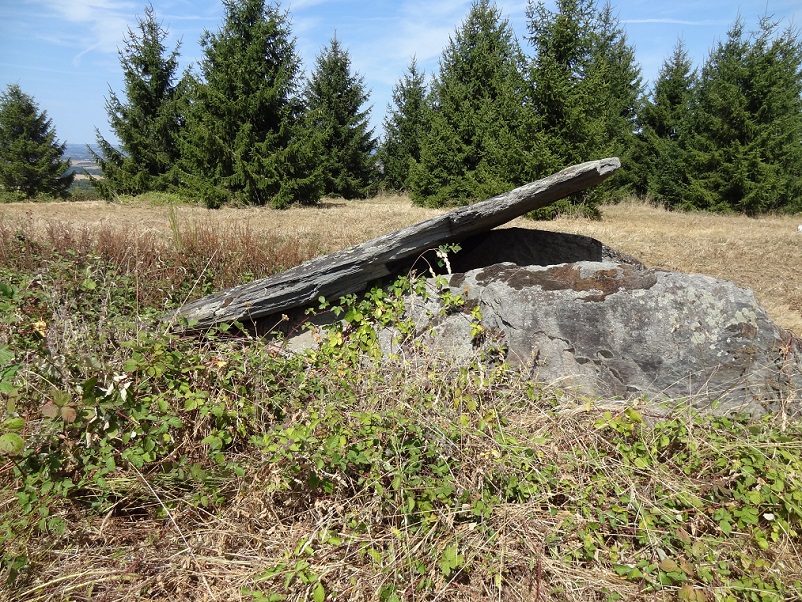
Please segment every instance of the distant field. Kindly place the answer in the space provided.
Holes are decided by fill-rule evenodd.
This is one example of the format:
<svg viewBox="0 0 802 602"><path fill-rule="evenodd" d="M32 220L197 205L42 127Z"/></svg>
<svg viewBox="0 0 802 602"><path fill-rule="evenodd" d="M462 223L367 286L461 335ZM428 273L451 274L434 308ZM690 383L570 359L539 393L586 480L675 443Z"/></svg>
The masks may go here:
<svg viewBox="0 0 802 602"><path fill-rule="evenodd" d="M67 144L65 149L64 158L70 160L71 164L71 171L76 174L76 179L82 179L86 178L84 170L93 175L100 175L101 171L93 159L87 148L87 144Z"/></svg>
<svg viewBox="0 0 802 602"><path fill-rule="evenodd" d="M602 207L602 220L560 219L550 222L535 222L521 217L509 225L589 235L614 248L638 258L648 266L704 274L730 280L741 286L751 288L772 317L780 325L802 335L802 235L797 232L798 216L774 216L753 218L695 213L669 212L637 201ZM386 196L363 201L328 201L315 208L295 208L283 211L260 208L230 208L214 211L188 206L177 206L172 227L169 208L135 201L119 204L101 202L8 204L0 206L0 224L23 223L44 233L56 224L67 225L105 239L110 233L120 239L136 235L170 242L176 225L188 232L214 232L216 243L228 247L229 254L245 237L249 246L262 239L266 246L280 244L281 251L265 254L264 262L276 261L276 268L284 268L313 257L347 247L428 218L442 212L416 207L404 196ZM266 265L265 273L275 271Z"/></svg>

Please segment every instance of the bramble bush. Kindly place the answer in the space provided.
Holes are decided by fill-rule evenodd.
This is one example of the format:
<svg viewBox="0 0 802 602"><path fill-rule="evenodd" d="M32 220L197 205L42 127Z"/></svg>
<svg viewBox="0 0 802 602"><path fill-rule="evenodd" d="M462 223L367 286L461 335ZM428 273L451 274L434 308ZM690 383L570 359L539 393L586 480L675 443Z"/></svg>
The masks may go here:
<svg viewBox="0 0 802 602"><path fill-rule="evenodd" d="M480 355L459 365L426 353L404 309L410 295L437 295L444 312L464 311L481 337L482 312L445 287L431 287L413 274L359 296L317 303L341 319L320 333L320 344L308 353L289 354L278 341L253 338L241 325L221 326L195 338L166 328L158 311L131 303L137 279L94 257L48 255L40 264L3 270L0 291L0 437L2 504L0 508L0 579L13 599L99 596L123 586L129 595L192 599L208 594L266 600L366 598L390 601L518 596L547 599L631 599L638 596L684 600L783 600L801 596L802 428L798 421L698 414L681 404L656 414L645 405L581 400L532 382L503 363ZM178 554L190 553L192 577L185 577L181 563L160 561L167 545ZM380 346L380 330L393 326L400 342L392 354ZM97 559L78 552L87 541L107 551ZM160 582L149 579L158 561ZM135 552L138 565L123 562Z"/></svg>

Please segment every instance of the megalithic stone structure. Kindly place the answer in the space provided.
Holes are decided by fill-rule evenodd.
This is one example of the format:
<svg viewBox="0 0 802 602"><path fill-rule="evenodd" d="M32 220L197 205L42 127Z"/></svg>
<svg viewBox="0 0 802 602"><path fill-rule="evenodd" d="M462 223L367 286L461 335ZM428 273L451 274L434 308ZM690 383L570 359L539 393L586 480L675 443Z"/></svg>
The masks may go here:
<svg viewBox="0 0 802 602"><path fill-rule="evenodd" d="M575 165L552 175L481 202L466 206L417 224L340 251L314 259L280 273L243 285L218 292L184 305L167 319L175 325L183 317L190 323L188 330L204 330L217 324L236 321L246 323L309 304L322 296L332 299L365 289L370 282L392 274L395 268L429 250L451 243L457 243L470 236L489 230L560 199L599 184L620 167L620 159L613 157Z"/></svg>

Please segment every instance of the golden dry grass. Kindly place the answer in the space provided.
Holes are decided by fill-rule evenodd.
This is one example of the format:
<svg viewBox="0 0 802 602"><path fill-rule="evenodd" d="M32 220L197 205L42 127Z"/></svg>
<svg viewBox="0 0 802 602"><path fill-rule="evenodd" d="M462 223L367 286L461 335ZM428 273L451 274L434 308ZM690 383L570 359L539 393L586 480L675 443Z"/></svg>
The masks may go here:
<svg viewBox="0 0 802 602"><path fill-rule="evenodd" d="M561 218L551 222L535 222L521 217L509 225L582 234L596 238L611 247L636 257L648 266L691 273L700 273L729 280L753 290L770 315L781 326L802 335L802 235L795 230L800 218L792 216L768 216L756 218L698 213L671 212L642 202L631 201L602 207L602 220ZM281 267L356 244L380 235L427 219L443 212L414 206L405 196L384 196L362 201L329 200L314 208L294 208L284 211L261 208L227 208L215 211L183 205L174 209L181 229L196 228L217 233L222 241L234 246L247 233L250 246L261 239L277 240L286 256ZM107 237L116 231L122 237L133 234L169 240L171 236L170 208L135 202L113 204L98 201L81 203L27 203L0 205L0 225L15 226L21 223L42 232L61 223L86 232L103 231Z"/></svg>
<svg viewBox="0 0 802 602"><path fill-rule="evenodd" d="M294 239L299 247L315 252L327 252L354 245L374 237L426 219L443 212L414 206L405 196L384 196L364 201L326 200L317 207L298 207L280 211L268 208L227 208L213 210L185 205L174 207L179 224L186 227L193 225L208 225L220 232L248 227L260 235L273 235ZM95 229L117 228L124 232L157 232L169 238L171 234L170 207L149 205L141 202L109 203L102 201L83 202L19 203L0 205L0 224L25 223L42 233L52 224L58 222Z"/></svg>
<svg viewBox="0 0 802 602"><path fill-rule="evenodd" d="M185 503L137 472L121 474L128 497L148 500L143 512L77 513L71 505L49 509L66 520L67 533L40 538L41 556L47 559L23 590L0 593L0 600L177 600L250 600L247 589L279 590L290 569L278 575L277 585L261 575L309 544L311 568L344 599L372 600L405 561L425 553L436 558L446 545L457 542L466 558L491 559L498 572L472 576L471 580L436 581L429 592L419 592L408 582L402 600L580 600L610 598L663 600L676 599L678 587L645 594L637 581L626 581L590 562L565 562L544 553L547 533L559 533L563 549L582 549L579 532L588 518L561 510L549 514L547 501L536 496L528 503L502 505L486 520L495 537L491 542L470 523L455 523L453 515L438 516L438 524L450 526L441 532L402 532L403 538L389 530L350 531L343 526L342 507L347 504L369 514L375 509L364 505L362 497L291 501L266 493L264 485L277 478L278 467L263 464L258 454L245 478L232 478L220 487L229 503L210 511ZM351 245L428 218L440 212L414 207L407 198L394 196L356 202L330 201L317 208L296 208L284 211L256 208L227 208L215 211L185 206L154 206L139 202L108 204L103 202L0 205L0 230L21 228L52 242L62 235L72 237L63 244L72 245L76 239L99 240L110 250L117 239L133 257L174 245L178 228L201 253L217 245L240 246L265 245L263 252L248 256L267 263L279 260L285 265ZM802 265L802 240L793 217L749 217L672 213L639 202L602 207L603 220L559 219L552 222L514 221L512 225L589 235L652 266L723 277L752 288L778 324L802 334L802 283L796 273ZM538 446L542 467L554 467L580 489L595 490L597 470L611 483L629 470L622 459L603 454L610 433L594 426L604 407L567 401L556 415L526 399L509 405L523 409L500 412L510 419L506 432L515 438L548 436L548 442ZM376 399L394 405L405 402L397 385L431 378L424 372L355 387L355 410L375 411ZM649 487L699 493L707 483L660 470L654 479L628 482L638 508L651 505ZM492 463L498 442L486 436L470 438L468 429L459 455L466 475L482 474L481 462ZM802 556L794 538L785 538L770 554L789 583L802 578ZM423 421L458 423L460 410L445 403ZM295 582L290 600L312 599L314 583ZM693 527L713 531L716 523L703 511L693 512ZM736 557L738 539L721 543L718 551ZM327 531L347 536L344 545L324 543ZM702 445L717 445L706 430L693 433ZM487 403L500 404L498 392L487 386ZM369 546L383 551L378 561L361 552ZM16 503L9 489L0 501L0 507ZM578 466L559 466L568 458L578 458Z"/></svg>

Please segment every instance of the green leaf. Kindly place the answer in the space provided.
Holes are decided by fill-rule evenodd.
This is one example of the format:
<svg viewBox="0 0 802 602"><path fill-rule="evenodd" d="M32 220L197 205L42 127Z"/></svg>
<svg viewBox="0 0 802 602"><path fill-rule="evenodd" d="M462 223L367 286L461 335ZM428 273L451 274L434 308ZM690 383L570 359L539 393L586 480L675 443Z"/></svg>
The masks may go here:
<svg viewBox="0 0 802 602"><path fill-rule="evenodd" d="M633 422L638 423L642 423L643 421L642 415L638 411L631 407L628 407L625 411L626 416Z"/></svg>
<svg viewBox="0 0 802 602"><path fill-rule="evenodd" d="M0 436L0 454L11 456L16 456L21 454L24 448L24 441L17 433L6 433Z"/></svg>
<svg viewBox="0 0 802 602"><path fill-rule="evenodd" d="M18 417L12 417L5 420L2 424L2 428L9 430L21 430L24 428L25 422L24 418Z"/></svg>
<svg viewBox="0 0 802 602"><path fill-rule="evenodd" d="M323 602L325 599L325 591L324 587L320 581L318 581L313 591L313 598L314 602Z"/></svg>
<svg viewBox="0 0 802 602"><path fill-rule="evenodd" d="M14 360L15 356L13 351L6 345L0 345L0 365L4 365L9 363Z"/></svg>
<svg viewBox="0 0 802 602"><path fill-rule="evenodd" d="M86 400L95 398L95 392L97 387L98 377L91 377L83 382L81 385L82 399Z"/></svg>
<svg viewBox="0 0 802 602"><path fill-rule="evenodd" d="M212 450L220 450L223 445L223 441L219 436L213 435L209 435L200 442L203 444L208 444Z"/></svg>
<svg viewBox="0 0 802 602"><path fill-rule="evenodd" d="M71 401L70 393L53 388L51 390L51 394L53 398L53 403L59 407L64 406Z"/></svg>
<svg viewBox="0 0 802 602"><path fill-rule="evenodd" d="M67 522L63 518L59 517L51 517L47 522L47 531L55 535L63 535L66 531L67 526Z"/></svg>
<svg viewBox="0 0 802 602"><path fill-rule="evenodd" d="M447 576L455 569L461 566L464 562L464 557L458 553L457 545L448 545L441 554L438 564L442 574Z"/></svg>
<svg viewBox="0 0 802 602"><path fill-rule="evenodd" d="M746 507L741 510L733 512L738 516L740 525L754 525L758 524L758 512L756 508Z"/></svg>

